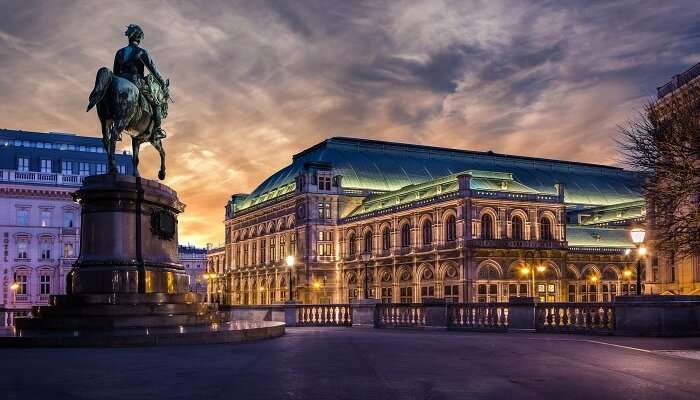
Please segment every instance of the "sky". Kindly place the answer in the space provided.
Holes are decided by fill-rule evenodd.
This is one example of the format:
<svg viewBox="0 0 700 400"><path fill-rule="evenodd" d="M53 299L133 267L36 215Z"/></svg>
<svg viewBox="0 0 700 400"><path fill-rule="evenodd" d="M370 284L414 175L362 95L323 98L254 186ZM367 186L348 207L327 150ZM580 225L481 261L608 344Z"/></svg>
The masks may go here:
<svg viewBox="0 0 700 400"><path fill-rule="evenodd" d="M137 22L145 32L143 44L164 76L170 79L174 102L165 121L168 176L164 182L175 189L188 208L179 218L180 242L201 245L222 242L224 206L232 193L248 193L267 177L291 162L292 155L331 136L348 136L608 164L619 163L615 141L618 126L637 116L642 105L654 98L656 88L700 60L700 9L696 0L680 1L349 1L345 0L245 1L62 1L0 0L0 128L34 131L54 131L99 136L99 124L96 112L84 113L98 67L112 65L115 51L126 44L125 25ZM157 177L157 153L151 148L143 148L140 169L144 177Z"/></svg>

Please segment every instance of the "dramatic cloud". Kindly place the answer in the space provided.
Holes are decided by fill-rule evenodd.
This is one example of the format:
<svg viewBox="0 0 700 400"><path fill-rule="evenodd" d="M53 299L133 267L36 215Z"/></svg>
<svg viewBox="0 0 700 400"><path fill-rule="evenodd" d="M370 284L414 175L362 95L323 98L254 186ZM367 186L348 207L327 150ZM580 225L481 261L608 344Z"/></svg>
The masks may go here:
<svg viewBox="0 0 700 400"><path fill-rule="evenodd" d="M125 43L123 32L127 23L139 23L146 32L144 44L171 83L175 101L166 122L169 178L165 182L176 189L188 207L181 219L181 241L201 244L222 240L223 206L232 193L251 191L260 181L291 161L291 155L333 134L603 163L615 163L615 126L634 116L640 105L655 95L655 88L700 59L700 10L695 1L578 1L385 1L191 1L45 2L0 0L0 127L42 131L66 131L98 136L97 115L83 113L98 67L111 65L114 52ZM144 149L143 175L155 177L157 161L154 151Z"/></svg>

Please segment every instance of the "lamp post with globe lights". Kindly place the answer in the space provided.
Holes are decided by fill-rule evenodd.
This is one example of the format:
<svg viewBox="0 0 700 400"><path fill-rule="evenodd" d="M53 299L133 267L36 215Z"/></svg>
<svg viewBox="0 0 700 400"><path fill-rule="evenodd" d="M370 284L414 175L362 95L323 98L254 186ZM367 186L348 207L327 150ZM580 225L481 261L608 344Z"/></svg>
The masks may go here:
<svg viewBox="0 0 700 400"><path fill-rule="evenodd" d="M641 295L641 269L642 267L641 262L642 258L646 255L647 251L646 247L642 246L645 238L645 230L641 228L633 228L630 232L631 239L637 248L638 255L637 259L636 270L636 295L639 296Z"/></svg>
<svg viewBox="0 0 700 400"><path fill-rule="evenodd" d="M288 269L289 275L289 289L288 287L289 293L289 302L293 302L292 283L292 271L296 261L294 255L290 255L285 258L285 262Z"/></svg>

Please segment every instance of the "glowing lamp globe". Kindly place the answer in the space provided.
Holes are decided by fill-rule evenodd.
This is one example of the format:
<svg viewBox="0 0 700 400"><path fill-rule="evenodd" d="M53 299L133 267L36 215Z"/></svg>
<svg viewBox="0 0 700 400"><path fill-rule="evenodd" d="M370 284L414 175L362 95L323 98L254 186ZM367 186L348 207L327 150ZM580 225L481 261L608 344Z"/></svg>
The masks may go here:
<svg viewBox="0 0 700 400"><path fill-rule="evenodd" d="M638 245L644 242L645 236L645 230L641 228L635 228L630 231L631 238L634 244Z"/></svg>

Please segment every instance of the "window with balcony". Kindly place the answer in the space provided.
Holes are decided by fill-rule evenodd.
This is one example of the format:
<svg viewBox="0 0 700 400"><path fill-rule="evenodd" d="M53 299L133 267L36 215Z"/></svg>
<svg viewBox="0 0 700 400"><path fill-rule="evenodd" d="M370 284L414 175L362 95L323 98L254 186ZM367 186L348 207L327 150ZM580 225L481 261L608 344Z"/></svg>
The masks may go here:
<svg viewBox="0 0 700 400"><path fill-rule="evenodd" d="M67 228L71 228L74 227L74 213L69 211L67 211L63 213L63 227Z"/></svg>
<svg viewBox="0 0 700 400"><path fill-rule="evenodd" d="M493 239L495 235L494 234L494 221L492 215L488 214L484 214L481 219L481 239Z"/></svg>
<svg viewBox="0 0 700 400"><path fill-rule="evenodd" d="M411 243L411 238L410 225L407 223L401 227L401 246L402 248L406 248L410 247Z"/></svg>
<svg viewBox="0 0 700 400"><path fill-rule="evenodd" d="M544 217L540 219L540 224L541 240L552 240L554 239L553 235L552 226L551 222L549 218Z"/></svg>
<svg viewBox="0 0 700 400"><path fill-rule="evenodd" d="M424 245L428 245L432 244L432 223L430 220L426 220L423 222L422 229L422 244Z"/></svg>
<svg viewBox="0 0 700 400"><path fill-rule="evenodd" d="M16 222L18 226L28 226L29 224L29 209L23 208L16 210Z"/></svg>
<svg viewBox="0 0 700 400"><path fill-rule="evenodd" d="M52 160L48 159L41 159L40 162L40 171L43 173L52 173Z"/></svg>
<svg viewBox="0 0 700 400"><path fill-rule="evenodd" d="M522 218L519 216L513 216L511 225L512 231L512 239L515 240L523 240L524 236L524 226Z"/></svg>
<svg viewBox="0 0 700 400"><path fill-rule="evenodd" d="M17 170L20 172L28 172L29 170L29 158L23 157L18 157L17 162Z"/></svg>
<svg viewBox="0 0 700 400"><path fill-rule="evenodd" d="M40 213L40 223L41 227L49 227L51 224L51 211L47 210L42 210Z"/></svg>
<svg viewBox="0 0 700 400"><path fill-rule="evenodd" d="M451 242L456 240L456 220L455 216L452 215L447 218L445 226L445 234L446 240L447 242Z"/></svg>
<svg viewBox="0 0 700 400"><path fill-rule="evenodd" d="M15 295L19 295L26 296L28 293L28 288L27 284L28 280L28 276L26 272L16 272L14 275L14 281L18 286L15 291Z"/></svg>
<svg viewBox="0 0 700 400"><path fill-rule="evenodd" d="M72 175L73 173L72 166L72 162L68 161L62 161L61 164L61 173L65 175Z"/></svg>
<svg viewBox="0 0 700 400"><path fill-rule="evenodd" d="M51 276L47 274L44 274L40 275L40 294L45 295L47 295L51 293Z"/></svg>
<svg viewBox="0 0 700 400"><path fill-rule="evenodd" d="M317 245L318 251L318 255L324 257L332 256L332 231L328 230L322 230L318 232L318 241Z"/></svg>

